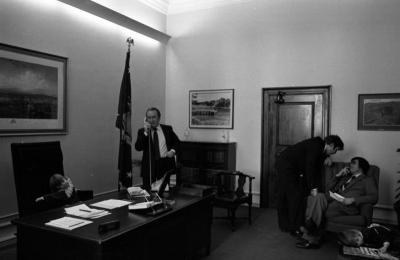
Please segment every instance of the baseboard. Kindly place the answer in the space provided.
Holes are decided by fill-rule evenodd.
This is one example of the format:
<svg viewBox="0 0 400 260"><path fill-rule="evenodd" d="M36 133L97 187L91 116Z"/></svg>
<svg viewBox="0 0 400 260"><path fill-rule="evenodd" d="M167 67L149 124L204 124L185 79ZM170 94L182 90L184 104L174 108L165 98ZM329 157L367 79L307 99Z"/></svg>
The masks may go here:
<svg viewBox="0 0 400 260"><path fill-rule="evenodd" d="M391 224L392 225L397 225L397 216L395 211L392 206L388 205L378 204L374 206L373 222L374 221L375 222ZM260 193L258 192L253 192L253 207L260 207Z"/></svg>

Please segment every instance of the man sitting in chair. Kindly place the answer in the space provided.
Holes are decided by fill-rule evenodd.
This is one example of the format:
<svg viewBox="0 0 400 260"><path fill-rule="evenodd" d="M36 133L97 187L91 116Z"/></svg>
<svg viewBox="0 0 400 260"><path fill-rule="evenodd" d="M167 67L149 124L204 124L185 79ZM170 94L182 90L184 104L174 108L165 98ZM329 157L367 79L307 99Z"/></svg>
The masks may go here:
<svg viewBox="0 0 400 260"><path fill-rule="evenodd" d="M355 157L351 159L350 168L343 168L340 172L336 174L334 179L329 188L328 194L313 192L307 199L306 219L304 227L302 227L304 241L297 243L296 246L300 248L317 248L319 244L321 236L321 225L325 214L325 219L329 219L341 216L350 216L360 214L359 205L366 203L375 204L378 199L378 193L377 188L372 177L365 176L370 166L367 160L361 157Z"/></svg>
<svg viewBox="0 0 400 260"><path fill-rule="evenodd" d="M50 189L52 193L44 195L36 199L37 206L42 209L47 209L64 206L64 205L76 203L79 200L77 192L70 178L64 176L60 174L55 174L50 177L49 182Z"/></svg>

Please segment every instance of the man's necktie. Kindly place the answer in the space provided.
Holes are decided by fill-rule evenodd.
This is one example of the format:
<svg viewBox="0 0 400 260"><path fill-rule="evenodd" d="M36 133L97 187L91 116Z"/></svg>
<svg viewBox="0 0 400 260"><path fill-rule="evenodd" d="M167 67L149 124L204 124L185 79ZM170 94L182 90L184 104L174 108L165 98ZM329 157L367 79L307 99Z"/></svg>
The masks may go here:
<svg viewBox="0 0 400 260"><path fill-rule="evenodd" d="M346 183L342 185L342 191L344 191L346 189L353 179L355 179L355 177L353 174L346 182Z"/></svg>
<svg viewBox="0 0 400 260"><path fill-rule="evenodd" d="M153 148L154 156L155 160L156 160L160 159L160 155L159 142L157 130L157 128L156 128L154 129L153 130Z"/></svg>

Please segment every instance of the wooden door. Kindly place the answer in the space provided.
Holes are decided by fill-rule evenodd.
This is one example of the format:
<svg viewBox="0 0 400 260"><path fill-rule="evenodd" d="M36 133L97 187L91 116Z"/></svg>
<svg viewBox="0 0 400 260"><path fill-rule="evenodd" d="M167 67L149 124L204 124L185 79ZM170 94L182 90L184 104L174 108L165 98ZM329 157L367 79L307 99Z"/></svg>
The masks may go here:
<svg viewBox="0 0 400 260"><path fill-rule="evenodd" d="M322 86L320 87L273 88L263 89L263 120L262 124L263 128L262 135L262 164L261 168L260 207L277 207L277 174L275 166L276 157L288 146L312 137L319 136L323 138L329 134L330 86ZM276 102L279 92L283 94L284 102L280 104Z"/></svg>

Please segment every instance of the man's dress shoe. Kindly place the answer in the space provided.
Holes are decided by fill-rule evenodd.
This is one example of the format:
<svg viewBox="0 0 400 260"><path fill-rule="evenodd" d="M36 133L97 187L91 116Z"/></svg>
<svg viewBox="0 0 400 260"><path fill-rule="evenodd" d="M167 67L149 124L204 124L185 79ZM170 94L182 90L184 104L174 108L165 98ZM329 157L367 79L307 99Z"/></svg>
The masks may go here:
<svg viewBox="0 0 400 260"><path fill-rule="evenodd" d="M311 243L309 241L305 240L304 241L296 243L296 247L304 249L318 249L320 245Z"/></svg>

